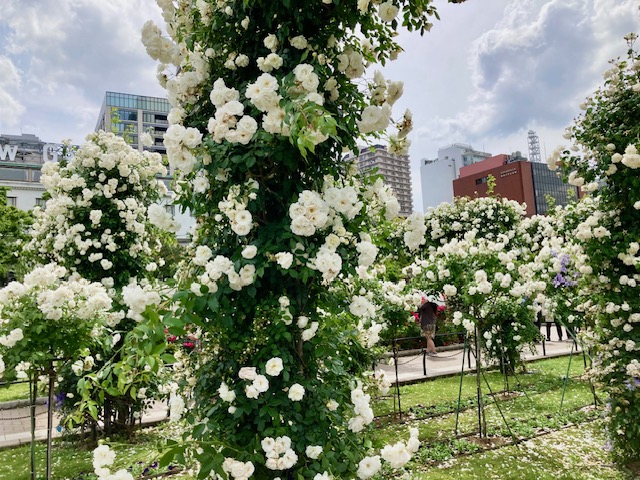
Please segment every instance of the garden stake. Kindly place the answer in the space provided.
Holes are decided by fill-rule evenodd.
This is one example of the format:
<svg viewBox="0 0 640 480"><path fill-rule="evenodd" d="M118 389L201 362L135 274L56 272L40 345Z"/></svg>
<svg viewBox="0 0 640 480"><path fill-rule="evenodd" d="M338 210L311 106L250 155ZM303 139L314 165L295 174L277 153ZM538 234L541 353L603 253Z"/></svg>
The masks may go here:
<svg viewBox="0 0 640 480"><path fill-rule="evenodd" d="M501 363L502 361L501 369L503 374L504 384L504 389L507 393L509 391L509 387L508 374L507 365L505 359L505 357L504 348L501 347ZM501 327L500 330L500 334L501 346L505 344L504 343L503 331Z"/></svg>
<svg viewBox="0 0 640 480"><path fill-rule="evenodd" d="M467 339L467 333L464 334L464 339L462 357L462 365L460 374L459 393L456 411L456 418L454 435L457 436L458 432L459 415L461 404L461 397L462 385L464 370L465 356L465 352L468 348Z"/></svg>
<svg viewBox="0 0 640 480"><path fill-rule="evenodd" d="M35 444L36 412L35 412L37 393L37 376L34 372L30 379L29 385L30 393L30 417L31 439L30 452L31 474L31 480L36 480L36 469Z"/></svg>
<svg viewBox="0 0 640 480"><path fill-rule="evenodd" d="M489 391L493 398L493 402L500 414L515 444L518 445L519 443L517 438L511 429L504 414L503 413L501 407L500 409L499 401L494 394L486 377L486 374L483 370L482 376L486 383ZM486 430L486 423L485 425L485 432Z"/></svg>
<svg viewBox="0 0 640 480"><path fill-rule="evenodd" d="M484 409L484 404L482 396L481 383L480 376L481 372L480 349L479 329L476 324L475 333L475 347L476 369L476 381L478 404L478 412L479 434L481 438L486 437L486 419Z"/></svg>
<svg viewBox="0 0 640 480"><path fill-rule="evenodd" d="M563 388L561 400L560 409L562 408L565 395L568 381L568 376L569 376L572 357L575 345L575 343L572 343L567 370L567 372L565 376L563 384Z"/></svg>
<svg viewBox="0 0 640 480"><path fill-rule="evenodd" d="M48 403L47 426L47 441L46 464L46 476L47 480L51 480L51 461L52 439L53 417L54 390L55 386L55 372L53 364L51 360L49 367Z"/></svg>
<svg viewBox="0 0 640 480"><path fill-rule="evenodd" d="M402 412L401 405L399 384L398 373L398 355L395 337L392 341L392 348L393 354L396 379L395 385L396 389L396 394L398 403L399 419L402 420Z"/></svg>
<svg viewBox="0 0 640 480"><path fill-rule="evenodd" d="M593 362L591 357L588 353L582 340L580 343L580 347L582 351L584 368L591 367ZM596 391L591 377L589 377L590 389L591 389L594 401L594 407L597 407L598 403L599 403ZM578 341L574 334L571 332L569 333L574 339L574 343ZM590 359L587 361L587 357Z"/></svg>

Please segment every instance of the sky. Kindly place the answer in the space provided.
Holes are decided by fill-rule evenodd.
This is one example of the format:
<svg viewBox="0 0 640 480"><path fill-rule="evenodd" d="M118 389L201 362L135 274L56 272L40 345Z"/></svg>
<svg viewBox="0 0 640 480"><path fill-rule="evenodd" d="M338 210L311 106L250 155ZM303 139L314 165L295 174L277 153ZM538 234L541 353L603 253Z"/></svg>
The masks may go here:
<svg viewBox="0 0 640 480"><path fill-rule="evenodd" d="M640 33L640 0L471 0L459 5L434 0L441 18L424 37L403 31L397 39L405 50L396 61L380 69L387 79L404 81L404 96L394 105L394 117L399 118L407 107L413 112L414 131L409 135L414 209L423 210L419 171L420 159L435 159L439 148L459 142L493 154L520 152L528 154L527 130L534 130L539 138L543 157L565 141L561 135L579 112L579 104L600 85L609 60L624 55L627 47L622 37L632 31ZM156 80L156 65L145 52L140 40L141 26L150 19L161 25L160 9L153 0L2 0L0 19L0 134L33 134L48 142L57 143L67 138L80 145L86 135L94 130L106 90L151 96L166 96Z"/></svg>

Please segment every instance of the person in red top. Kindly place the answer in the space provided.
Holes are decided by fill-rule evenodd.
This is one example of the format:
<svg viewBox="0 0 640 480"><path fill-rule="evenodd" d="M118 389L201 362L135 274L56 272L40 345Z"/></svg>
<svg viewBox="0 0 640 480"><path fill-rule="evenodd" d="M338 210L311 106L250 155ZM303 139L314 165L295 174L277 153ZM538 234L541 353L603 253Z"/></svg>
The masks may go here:
<svg viewBox="0 0 640 480"><path fill-rule="evenodd" d="M436 355L436 350L434 340L436 330L437 312L438 307L437 307L436 303L430 301L423 297L421 305L418 310L418 311L422 333L427 342L427 355L433 356Z"/></svg>

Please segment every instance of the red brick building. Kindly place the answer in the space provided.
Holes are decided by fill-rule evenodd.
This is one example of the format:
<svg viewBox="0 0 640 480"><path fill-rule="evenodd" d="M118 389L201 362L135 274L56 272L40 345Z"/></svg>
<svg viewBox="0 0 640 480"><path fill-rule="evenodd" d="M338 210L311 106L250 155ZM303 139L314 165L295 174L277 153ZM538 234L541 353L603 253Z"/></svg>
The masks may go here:
<svg viewBox="0 0 640 480"><path fill-rule="evenodd" d="M549 170L546 164L540 163L531 163L517 152L513 155L498 155L460 169L460 178L453 181L454 196L482 197L487 195L487 182L490 175L495 178L494 194L526 204L526 210L528 217L537 214L546 214L549 208L547 201L548 196L554 198L556 205L566 205L572 198L577 198L577 188L563 183L556 173Z"/></svg>

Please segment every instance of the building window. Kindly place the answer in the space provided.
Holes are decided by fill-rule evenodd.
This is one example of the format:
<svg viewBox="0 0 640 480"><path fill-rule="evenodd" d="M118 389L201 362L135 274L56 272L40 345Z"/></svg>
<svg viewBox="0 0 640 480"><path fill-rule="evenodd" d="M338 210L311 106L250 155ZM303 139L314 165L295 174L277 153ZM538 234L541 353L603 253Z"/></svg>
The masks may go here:
<svg viewBox="0 0 640 480"><path fill-rule="evenodd" d="M169 205L165 205L165 208L166 212L173 216L175 215L175 206L171 204L167 204Z"/></svg>
<svg viewBox="0 0 640 480"><path fill-rule="evenodd" d="M4 180L8 180L27 181L27 170L19 168L0 168L0 179Z"/></svg>
<svg viewBox="0 0 640 480"><path fill-rule="evenodd" d="M479 178L475 180L475 184L478 185L482 184L487 183L488 179L488 178L486 175L485 177Z"/></svg>
<svg viewBox="0 0 640 480"><path fill-rule="evenodd" d="M7 197L7 205L10 206L16 207L17 205L17 197Z"/></svg>
<svg viewBox="0 0 640 480"><path fill-rule="evenodd" d="M43 209L45 208L46 204L46 200L45 200L42 198L36 198L35 205Z"/></svg>
<svg viewBox="0 0 640 480"><path fill-rule="evenodd" d="M122 121L137 121L137 111L130 110L118 109L117 114L118 112L119 120Z"/></svg>

